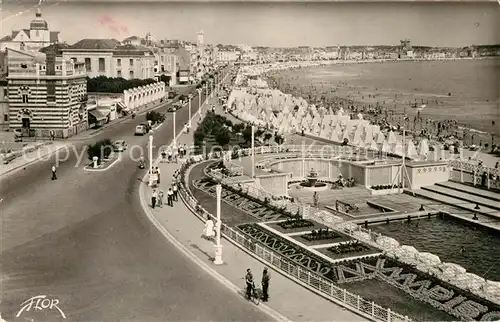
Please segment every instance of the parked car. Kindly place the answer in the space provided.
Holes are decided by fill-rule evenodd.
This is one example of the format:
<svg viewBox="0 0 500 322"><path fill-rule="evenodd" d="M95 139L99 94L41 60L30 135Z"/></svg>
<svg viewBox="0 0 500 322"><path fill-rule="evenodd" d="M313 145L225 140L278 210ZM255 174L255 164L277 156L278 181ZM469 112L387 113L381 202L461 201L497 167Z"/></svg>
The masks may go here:
<svg viewBox="0 0 500 322"><path fill-rule="evenodd" d="M113 148L114 152L121 152L125 151L128 147L128 144L123 140L118 140L113 143Z"/></svg>
<svg viewBox="0 0 500 322"><path fill-rule="evenodd" d="M22 131L21 129L15 129L14 132L14 141L17 142L21 142L23 140L23 136Z"/></svg>
<svg viewBox="0 0 500 322"><path fill-rule="evenodd" d="M175 92L168 92L168 99L172 99L175 98L176 94Z"/></svg>
<svg viewBox="0 0 500 322"><path fill-rule="evenodd" d="M147 127L145 125L141 124L139 125L137 125L135 129L135 135L145 135L147 132Z"/></svg>

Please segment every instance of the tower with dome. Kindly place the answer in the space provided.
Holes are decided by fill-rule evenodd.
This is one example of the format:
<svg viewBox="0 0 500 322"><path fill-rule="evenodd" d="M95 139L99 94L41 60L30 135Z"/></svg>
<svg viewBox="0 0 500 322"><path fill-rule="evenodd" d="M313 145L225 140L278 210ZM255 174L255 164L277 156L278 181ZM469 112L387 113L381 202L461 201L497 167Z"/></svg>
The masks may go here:
<svg viewBox="0 0 500 322"><path fill-rule="evenodd" d="M7 48L16 50L37 51L48 46L59 43L59 31L51 31L46 20L43 19L41 10L38 8L35 14L35 19L32 20L29 25L29 29L13 30L11 34L0 39L0 50L4 51Z"/></svg>

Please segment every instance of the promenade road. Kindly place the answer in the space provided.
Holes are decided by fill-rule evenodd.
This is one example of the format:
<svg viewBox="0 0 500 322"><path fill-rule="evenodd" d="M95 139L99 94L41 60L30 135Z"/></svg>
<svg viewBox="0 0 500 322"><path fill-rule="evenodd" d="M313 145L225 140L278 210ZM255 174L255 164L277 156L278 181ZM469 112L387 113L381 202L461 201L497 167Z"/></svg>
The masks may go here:
<svg viewBox="0 0 500 322"><path fill-rule="evenodd" d="M0 188L1 238L0 268L2 285L0 311L6 321L25 321L30 319L52 321L62 320L58 312L54 310L24 312L19 318L15 317L24 301L34 296L45 295L59 300L59 307L70 321L111 321L126 320L157 321L204 320L219 321L242 320L262 321L270 319L254 306L239 298L192 263L165 240L143 215L139 202L137 190L145 170L139 170L136 163L127 157L104 172L88 172L83 169L84 163L75 168L76 156L72 154L69 159L58 166L58 181L50 181L50 167L55 161L55 155L50 160L38 162L15 174L3 176ZM79 141L74 145L78 150L82 145L96 141L101 138L122 139L145 148L147 137L133 137L133 128L145 118L138 117L134 120L128 120L104 131L92 139ZM170 112L166 123L155 132L155 143L166 143L172 139L172 117ZM177 131L181 130L188 117L188 107L177 112ZM196 97L192 103L193 114L198 108Z"/></svg>

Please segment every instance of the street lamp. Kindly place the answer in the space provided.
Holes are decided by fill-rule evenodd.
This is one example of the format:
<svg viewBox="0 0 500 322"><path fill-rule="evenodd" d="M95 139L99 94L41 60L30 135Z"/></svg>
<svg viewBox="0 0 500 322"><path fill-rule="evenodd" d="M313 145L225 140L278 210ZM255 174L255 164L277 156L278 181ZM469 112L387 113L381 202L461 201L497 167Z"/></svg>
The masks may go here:
<svg viewBox="0 0 500 322"><path fill-rule="evenodd" d="M252 178L255 178L255 143L254 130L254 126L252 123L251 130L251 141L252 159Z"/></svg>
<svg viewBox="0 0 500 322"><path fill-rule="evenodd" d="M153 184L153 132L151 129L149 132L149 143L148 147L149 151L149 186L152 186Z"/></svg>
<svg viewBox="0 0 500 322"><path fill-rule="evenodd" d="M215 226L216 230L216 245L214 246L215 250L215 254L214 263L215 265L219 265L223 264L222 255L221 235L221 197L222 187L220 183L219 182L216 186L217 206L217 218Z"/></svg>
<svg viewBox="0 0 500 322"><path fill-rule="evenodd" d="M188 98L189 102L188 104L189 114L189 120L188 122L190 128L192 124L191 123L191 97Z"/></svg>
<svg viewBox="0 0 500 322"><path fill-rule="evenodd" d="M176 113L174 110L173 115L173 142L172 140L173 144L173 148L175 149L176 147L176 129L175 125L176 121Z"/></svg>
<svg viewBox="0 0 500 322"><path fill-rule="evenodd" d="M203 91L201 87L198 90L197 88L199 100L199 112L200 116L202 114L202 110L201 99L202 91Z"/></svg>

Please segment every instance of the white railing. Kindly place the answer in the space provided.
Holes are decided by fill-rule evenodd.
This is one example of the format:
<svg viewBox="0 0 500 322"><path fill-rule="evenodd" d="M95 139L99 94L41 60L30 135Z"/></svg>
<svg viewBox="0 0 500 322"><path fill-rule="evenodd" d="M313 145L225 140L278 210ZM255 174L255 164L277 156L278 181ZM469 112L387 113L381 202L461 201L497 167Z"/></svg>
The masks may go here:
<svg viewBox="0 0 500 322"><path fill-rule="evenodd" d="M452 171L450 171L450 179L460 182L467 183L471 184L475 186L483 186L484 188L491 189L491 188L500 189L500 180L498 179L500 175L500 169L481 166L477 164L472 163L459 160L450 160L450 166L452 167ZM485 174L485 185L482 184L482 178Z"/></svg>
<svg viewBox="0 0 500 322"><path fill-rule="evenodd" d="M266 247L255 242L224 223L222 223L221 227L223 235L230 241L242 248L258 257L262 261L313 289L334 302L340 303L352 309L362 312L364 316L370 317L379 321L411 321L408 317L378 305L372 301L365 300L358 295L351 293L332 282L294 263L290 260L275 253ZM183 164L181 168L181 176L180 195L186 205L201 219L205 221L209 218L216 221L216 217L204 209L193 196L185 184L185 176L191 162ZM205 158L198 158L195 163L203 160ZM211 157L216 155L208 155Z"/></svg>

